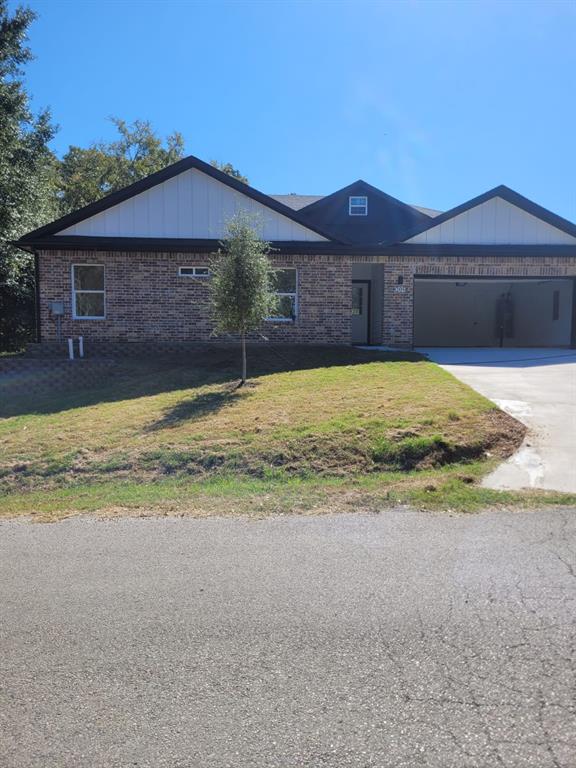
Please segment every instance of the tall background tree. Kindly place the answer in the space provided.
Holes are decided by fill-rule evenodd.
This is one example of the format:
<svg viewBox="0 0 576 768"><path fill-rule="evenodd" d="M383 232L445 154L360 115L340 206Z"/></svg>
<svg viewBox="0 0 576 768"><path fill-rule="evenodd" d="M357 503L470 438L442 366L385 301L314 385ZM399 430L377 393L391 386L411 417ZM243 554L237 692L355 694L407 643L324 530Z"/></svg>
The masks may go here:
<svg viewBox="0 0 576 768"><path fill-rule="evenodd" d="M184 141L181 133L175 132L168 136L165 144L155 133L149 121L136 120L131 124L117 117L110 118L118 132L118 138L112 141L94 143L87 149L71 145L59 164L59 193L61 212L65 213L77 209L166 167L184 157Z"/></svg>
<svg viewBox="0 0 576 768"><path fill-rule="evenodd" d="M183 135L176 131L169 135L164 143L158 136L149 121L137 120L130 124L115 116L111 120L117 130L119 136L111 142L96 142L87 148L71 145L59 164L59 197L61 214L68 213L101 198L149 175L183 158L185 154ZM249 180L230 163L211 161L212 166L247 184Z"/></svg>
<svg viewBox="0 0 576 768"><path fill-rule="evenodd" d="M26 44L28 29L36 15L30 9L18 8L10 15L5 0L0 0L0 349L16 348L32 337L34 326L34 280L33 257L11 246L10 242L54 217L58 211L55 193L55 159L47 144L56 132L47 109L33 116L23 80L23 66L33 57Z"/></svg>
<svg viewBox="0 0 576 768"><path fill-rule="evenodd" d="M210 163L212 166L236 179L244 183L245 184L249 184L249 179L245 176L237 169L230 163L226 163L220 162L216 160L211 160Z"/></svg>
<svg viewBox="0 0 576 768"><path fill-rule="evenodd" d="M211 299L216 328L220 332L240 335L242 361L240 387L247 381L246 335L260 327L266 318L272 315L276 307L277 299L274 289L275 282L274 273L269 259L270 245L259 238L254 219L241 211L228 222L228 237L223 241L221 250L211 258Z"/></svg>
<svg viewBox="0 0 576 768"><path fill-rule="evenodd" d="M91 203L179 160L184 156L184 139L176 130L163 141L157 134L149 121L137 120L131 123L116 117L111 118L118 136L109 142L95 142L87 148L72 145L59 161L48 146L56 131L48 109L33 115L24 82L24 65L33 58L27 43L29 27L37 15L29 9L20 7L10 14L6 0L0 0L0 351L20 348L35 337L35 288L34 257L12 246L11 241L53 219ZM247 179L231 164L212 161L213 165L234 178L247 183Z"/></svg>

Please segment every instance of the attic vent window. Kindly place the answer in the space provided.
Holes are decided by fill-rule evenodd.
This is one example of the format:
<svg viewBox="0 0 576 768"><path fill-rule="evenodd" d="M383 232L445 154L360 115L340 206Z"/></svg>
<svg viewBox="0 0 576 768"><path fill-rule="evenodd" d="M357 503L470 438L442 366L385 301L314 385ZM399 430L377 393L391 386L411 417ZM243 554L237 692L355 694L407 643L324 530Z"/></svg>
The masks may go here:
<svg viewBox="0 0 576 768"><path fill-rule="evenodd" d="M349 196L349 216L367 216L368 208L368 200L366 196Z"/></svg>

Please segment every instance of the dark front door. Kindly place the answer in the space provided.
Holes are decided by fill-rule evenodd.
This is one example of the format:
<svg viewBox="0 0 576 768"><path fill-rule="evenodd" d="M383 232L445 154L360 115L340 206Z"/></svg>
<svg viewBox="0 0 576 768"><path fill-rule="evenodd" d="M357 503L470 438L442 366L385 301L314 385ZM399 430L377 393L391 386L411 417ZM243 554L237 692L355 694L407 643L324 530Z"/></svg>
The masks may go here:
<svg viewBox="0 0 576 768"><path fill-rule="evenodd" d="M370 281L352 281L352 344L369 344L370 322Z"/></svg>

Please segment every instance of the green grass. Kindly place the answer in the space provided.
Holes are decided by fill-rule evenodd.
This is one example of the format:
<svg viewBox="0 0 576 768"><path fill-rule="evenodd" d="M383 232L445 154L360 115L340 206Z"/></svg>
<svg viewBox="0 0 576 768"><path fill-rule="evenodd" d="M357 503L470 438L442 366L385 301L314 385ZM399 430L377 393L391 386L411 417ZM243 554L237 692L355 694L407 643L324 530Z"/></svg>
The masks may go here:
<svg viewBox="0 0 576 768"><path fill-rule="evenodd" d="M576 495L540 491L506 492L479 487L476 482L487 469L482 463L475 463L407 473L389 472L348 478L276 476L265 478L222 476L194 482L181 478L171 478L149 483L117 481L9 495L0 502L0 517L26 516L38 521L56 521L77 514L97 513L109 517L131 515L211 516L243 514L256 517L272 514L314 514L353 511L379 512L391 505L410 505L421 509L454 512L474 512L488 507L529 508L544 505L567 506L576 505Z"/></svg>
<svg viewBox="0 0 576 768"><path fill-rule="evenodd" d="M237 389L237 350L217 346L201 349L188 360L126 361L118 375L99 389L31 400L24 396L1 402L0 432L0 516L29 515L52 520L75 512L122 513L172 512L202 514L233 511L280 512L361 507L403 502L433 508L477 509L481 504L528 503L535 495L499 495L478 486L477 481L499 456L507 456L522 439L523 428L489 402L435 365L410 354L389 355L342 348L287 348L261 347L250 350L251 381L248 387Z"/></svg>
<svg viewBox="0 0 576 768"><path fill-rule="evenodd" d="M408 437L394 442L385 436L376 441L372 450L372 456L375 462L392 465L407 470L411 469L424 459L434 455L439 462L451 449L450 445L440 434L430 436L422 436Z"/></svg>

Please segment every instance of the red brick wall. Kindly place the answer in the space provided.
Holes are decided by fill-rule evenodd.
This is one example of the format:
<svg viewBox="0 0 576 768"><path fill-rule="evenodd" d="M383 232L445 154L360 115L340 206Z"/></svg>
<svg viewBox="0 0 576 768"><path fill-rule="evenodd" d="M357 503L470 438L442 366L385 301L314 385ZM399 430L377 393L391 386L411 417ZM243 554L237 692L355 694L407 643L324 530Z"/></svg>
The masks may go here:
<svg viewBox="0 0 576 768"><path fill-rule="evenodd" d="M178 276L178 266L206 265L207 256L169 253L146 253L58 251L40 253L40 292L42 341L56 340L56 323L49 310L50 301L65 301L65 314L62 320L62 337L83 335L89 341L213 341L208 282ZM348 258L325 256L273 257L272 262L279 267L294 267L298 268L299 312L295 323L265 323L261 333L274 342L350 344L351 322L351 264ZM71 265L81 263L104 264L106 269L106 320L72 320Z"/></svg>

